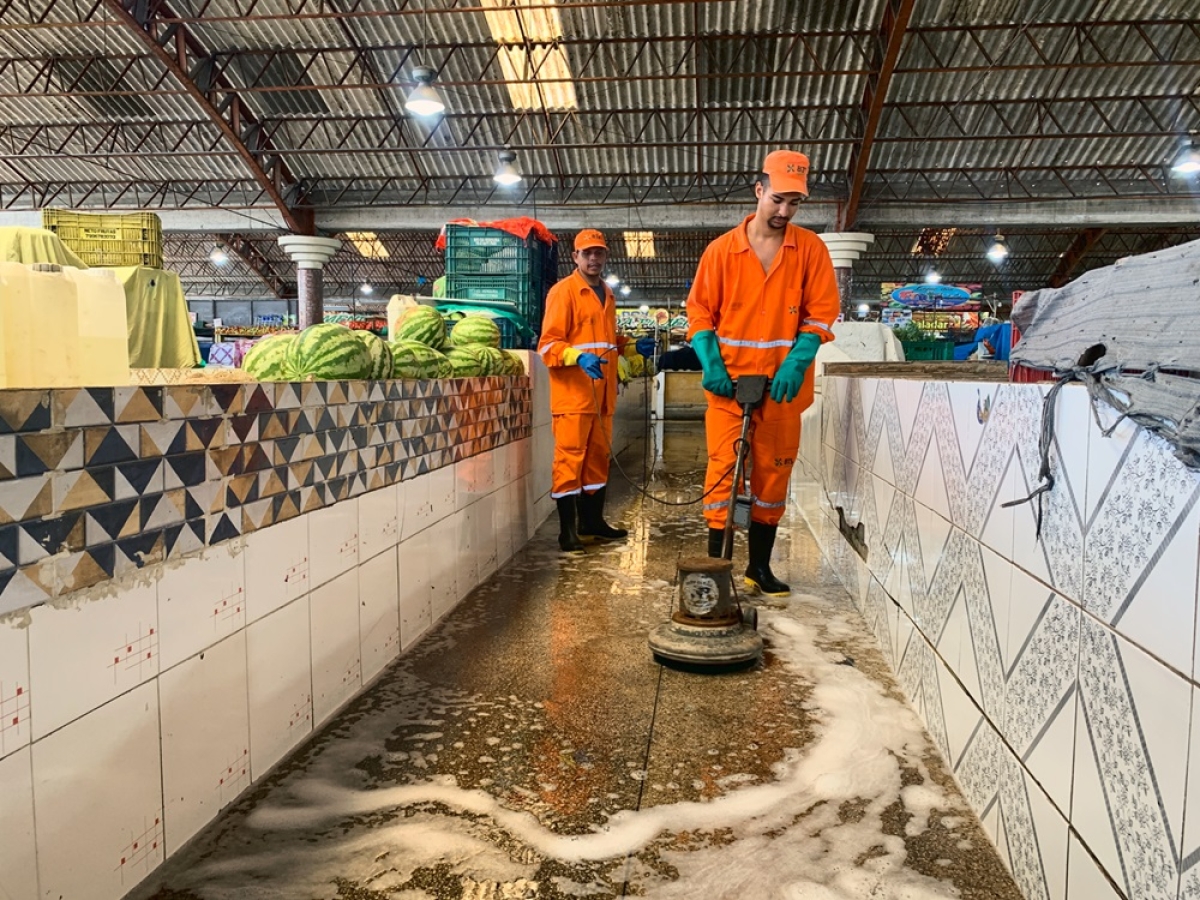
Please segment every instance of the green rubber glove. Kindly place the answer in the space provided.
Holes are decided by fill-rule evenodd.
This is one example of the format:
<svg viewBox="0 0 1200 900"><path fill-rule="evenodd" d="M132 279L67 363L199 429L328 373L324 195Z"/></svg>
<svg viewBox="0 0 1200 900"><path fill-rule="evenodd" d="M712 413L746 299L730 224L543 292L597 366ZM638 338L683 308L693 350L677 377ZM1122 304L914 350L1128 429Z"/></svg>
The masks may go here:
<svg viewBox="0 0 1200 900"><path fill-rule="evenodd" d="M820 338L813 334L805 332L798 336L794 345L773 377L770 392L771 399L779 403L790 402L796 397L801 388L807 371L813 362L821 343Z"/></svg>
<svg viewBox="0 0 1200 900"><path fill-rule="evenodd" d="M714 331L708 330L696 333L692 340L692 345L698 356L703 370L702 387L717 396L734 397L734 387L720 353L717 337Z"/></svg>

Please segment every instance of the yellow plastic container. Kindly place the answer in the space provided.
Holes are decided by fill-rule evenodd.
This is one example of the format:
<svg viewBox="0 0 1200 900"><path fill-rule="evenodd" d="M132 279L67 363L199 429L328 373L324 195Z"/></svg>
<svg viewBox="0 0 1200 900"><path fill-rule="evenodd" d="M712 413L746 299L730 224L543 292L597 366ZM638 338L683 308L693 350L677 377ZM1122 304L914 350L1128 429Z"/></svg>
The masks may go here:
<svg viewBox="0 0 1200 900"><path fill-rule="evenodd" d="M78 298L80 360L79 383L85 386L125 385L130 383L129 333L125 288L113 272L106 269L81 270L70 268L64 271L76 285Z"/></svg>
<svg viewBox="0 0 1200 900"><path fill-rule="evenodd" d="M53 209L42 209L43 227L54 233L89 266L136 266L141 265L157 268L163 267L163 246L161 220L154 213L108 214L96 214Z"/></svg>
<svg viewBox="0 0 1200 900"><path fill-rule="evenodd" d="M34 266L4 262L0 266L0 345L3 351L0 369L0 387L67 387L80 385L80 356L78 294L76 283L63 271L36 271Z"/></svg>

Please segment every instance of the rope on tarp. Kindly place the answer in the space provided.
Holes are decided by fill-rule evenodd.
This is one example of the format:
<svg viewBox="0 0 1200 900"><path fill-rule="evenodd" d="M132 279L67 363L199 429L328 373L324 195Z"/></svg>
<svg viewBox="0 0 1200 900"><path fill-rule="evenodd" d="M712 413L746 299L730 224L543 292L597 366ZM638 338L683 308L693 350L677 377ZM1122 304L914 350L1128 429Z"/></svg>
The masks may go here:
<svg viewBox="0 0 1200 900"><path fill-rule="evenodd" d="M1040 462L1038 474L1038 486L1025 498L1001 503L1002 508L1009 508L1036 501L1035 520L1036 524L1035 539L1040 540L1043 521L1043 497L1054 489L1055 478L1051 469L1050 452L1053 445L1055 433L1055 412L1057 395L1065 385L1080 378L1081 370L1070 370L1059 377L1044 398L1041 420L1041 432L1039 438L1039 448Z"/></svg>

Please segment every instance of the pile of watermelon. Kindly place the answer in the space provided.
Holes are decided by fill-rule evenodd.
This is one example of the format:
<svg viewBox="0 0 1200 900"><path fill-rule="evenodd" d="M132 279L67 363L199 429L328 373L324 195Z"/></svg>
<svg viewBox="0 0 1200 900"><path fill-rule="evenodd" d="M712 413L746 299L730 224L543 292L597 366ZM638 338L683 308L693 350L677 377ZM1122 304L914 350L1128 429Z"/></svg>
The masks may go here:
<svg viewBox="0 0 1200 900"><path fill-rule="evenodd" d="M486 315L469 315L454 323L448 334L444 317L433 307L419 306L407 310L398 322L391 344L369 331L355 330L334 322L314 325L297 334L277 334L259 341L247 352L241 367L258 381L285 381L411 378L418 379L469 377L484 375L524 375L524 366L517 355L500 349L500 332L494 321Z"/></svg>
<svg viewBox="0 0 1200 900"><path fill-rule="evenodd" d="M432 306L415 306L405 311L395 325L391 346L396 364L396 378L453 378L493 375L524 375L525 371L521 359L512 352L500 349L501 337L499 328L491 317L481 314L468 314L450 323Z"/></svg>

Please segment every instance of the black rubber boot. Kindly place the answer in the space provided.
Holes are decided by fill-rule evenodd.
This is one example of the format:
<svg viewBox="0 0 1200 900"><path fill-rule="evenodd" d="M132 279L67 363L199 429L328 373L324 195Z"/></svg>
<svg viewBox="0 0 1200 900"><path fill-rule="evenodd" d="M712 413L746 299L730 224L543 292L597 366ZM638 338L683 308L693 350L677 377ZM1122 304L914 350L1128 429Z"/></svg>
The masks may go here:
<svg viewBox="0 0 1200 900"><path fill-rule="evenodd" d="M556 503L560 521L560 531L559 540L560 548L565 552L582 552L584 547L579 538L576 523L577 511L576 494L557 498Z"/></svg>
<svg viewBox="0 0 1200 900"><path fill-rule="evenodd" d="M626 529L611 527L603 518L606 489L602 487L592 494L584 493L579 496L579 526L578 533L580 537L589 537L599 540L618 540L627 537L628 533Z"/></svg>
<svg viewBox="0 0 1200 900"><path fill-rule="evenodd" d="M720 529L708 528L708 556L712 558L722 558L723 554L724 538L725 533L724 529Z"/></svg>
<svg viewBox="0 0 1200 900"><path fill-rule="evenodd" d="M790 587L775 577L770 569L770 559L778 527L752 521L749 528L748 539L748 548L749 564L745 573L745 580L748 586L756 587L761 593L770 596L788 596L791 592Z"/></svg>

